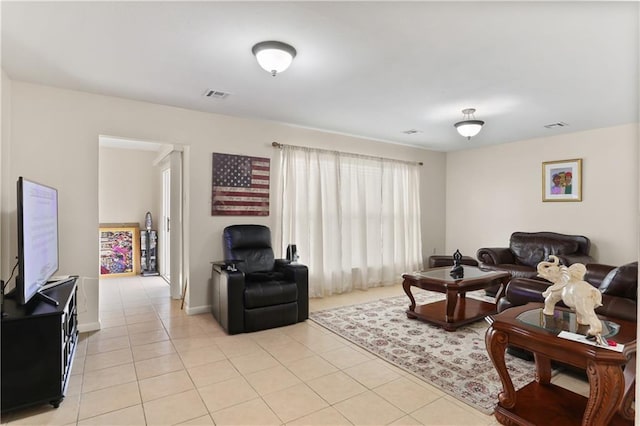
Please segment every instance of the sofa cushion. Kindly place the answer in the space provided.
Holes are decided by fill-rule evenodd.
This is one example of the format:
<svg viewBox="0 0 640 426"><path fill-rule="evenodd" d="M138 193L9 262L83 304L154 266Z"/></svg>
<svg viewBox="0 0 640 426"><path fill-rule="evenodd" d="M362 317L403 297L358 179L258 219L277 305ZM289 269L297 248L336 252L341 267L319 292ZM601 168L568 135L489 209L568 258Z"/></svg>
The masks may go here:
<svg viewBox="0 0 640 426"><path fill-rule="evenodd" d="M604 315L611 318L617 318L633 322L636 322L637 316L637 304L635 300L603 294L602 303L603 305L595 310L596 314Z"/></svg>
<svg viewBox="0 0 640 426"><path fill-rule="evenodd" d="M512 235L510 247L514 255L517 264L524 265L535 268L539 262L546 260L549 255L566 255L574 253L578 250L579 245L577 241L567 240L553 239L546 237L533 237L529 235Z"/></svg>
<svg viewBox="0 0 640 426"><path fill-rule="evenodd" d="M578 249L578 242L574 241L560 240L550 242L547 247L548 249L547 257L549 255L568 255L576 253Z"/></svg>
<svg viewBox="0 0 640 426"><path fill-rule="evenodd" d="M271 248L256 248L252 249L237 249L232 251L233 257L229 259L239 260L243 260L236 265L238 269L246 273L252 273L257 271L272 270L275 263L274 254Z"/></svg>
<svg viewBox="0 0 640 426"><path fill-rule="evenodd" d="M283 272L275 271L257 271L259 272L245 273L245 280L248 282L257 282L278 281L282 281L285 279L285 275Z"/></svg>
<svg viewBox="0 0 640 426"><path fill-rule="evenodd" d="M518 238L511 241L511 250L516 260L516 265L524 265L534 267L544 259L544 250L543 241L540 241L538 244L530 239L520 239Z"/></svg>
<svg viewBox="0 0 640 426"><path fill-rule="evenodd" d="M491 270L501 272L505 271L511 274L511 279L516 278L535 278L537 275L537 271L528 266L524 265L514 264L501 264L495 265L485 264L482 269L487 270Z"/></svg>
<svg viewBox="0 0 640 426"><path fill-rule="evenodd" d="M297 301L298 295L297 286L295 282L276 281L262 282L251 282L249 281L245 283L244 298L244 303L245 309L250 309L288 303Z"/></svg>
<svg viewBox="0 0 640 426"><path fill-rule="evenodd" d="M298 314L298 304L294 302L290 303L244 310L244 317L245 331L249 332L288 325L297 322Z"/></svg>

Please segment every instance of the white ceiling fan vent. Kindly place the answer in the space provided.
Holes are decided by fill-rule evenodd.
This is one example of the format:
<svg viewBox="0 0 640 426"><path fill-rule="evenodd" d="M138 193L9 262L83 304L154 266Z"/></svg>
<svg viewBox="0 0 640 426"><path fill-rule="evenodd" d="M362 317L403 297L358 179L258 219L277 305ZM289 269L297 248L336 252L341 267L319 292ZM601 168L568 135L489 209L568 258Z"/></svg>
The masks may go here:
<svg viewBox="0 0 640 426"><path fill-rule="evenodd" d="M229 94L229 93L217 90L211 89L207 89L203 94L203 96L211 98L219 99L223 99L230 95Z"/></svg>
<svg viewBox="0 0 640 426"><path fill-rule="evenodd" d="M560 121L560 122L553 123L545 125L544 126L545 128L552 129L564 127L568 126L568 123Z"/></svg>
<svg viewBox="0 0 640 426"><path fill-rule="evenodd" d="M424 133L420 130L414 129L411 129L401 132L408 135L418 134L419 133Z"/></svg>

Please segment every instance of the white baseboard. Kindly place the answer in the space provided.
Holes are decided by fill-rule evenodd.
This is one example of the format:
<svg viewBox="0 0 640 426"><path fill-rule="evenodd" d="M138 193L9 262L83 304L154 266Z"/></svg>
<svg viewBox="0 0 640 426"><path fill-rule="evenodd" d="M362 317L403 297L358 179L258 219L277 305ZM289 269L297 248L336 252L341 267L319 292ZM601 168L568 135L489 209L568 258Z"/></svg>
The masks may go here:
<svg viewBox="0 0 640 426"><path fill-rule="evenodd" d="M209 305L205 305L203 306L196 307L192 307L186 306L186 311L187 315L194 315L207 313L211 313L211 306Z"/></svg>
<svg viewBox="0 0 640 426"><path fill-rule="evenodd" d="M100 330L101 329L101 325L99 321L97 322L78 324L78 331L82 333L83 332L87 332Z"/></svg>

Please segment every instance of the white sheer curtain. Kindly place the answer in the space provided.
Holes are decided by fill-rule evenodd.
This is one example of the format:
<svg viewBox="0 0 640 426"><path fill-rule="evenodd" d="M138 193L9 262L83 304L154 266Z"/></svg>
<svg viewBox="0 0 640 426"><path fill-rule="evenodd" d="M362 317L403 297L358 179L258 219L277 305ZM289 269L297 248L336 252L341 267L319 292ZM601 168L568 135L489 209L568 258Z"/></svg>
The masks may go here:
<svg viewBox="0 0 640 426"><path fill-rule="evenodd" d="M290 243L297 245L301 263L309 266L309 293L313 298L360 289L394 284L400 281L402 273L422 269L419 186L419 165L409 163L285 145L281 153L280 183L281 243L285 246Z"/></svg>

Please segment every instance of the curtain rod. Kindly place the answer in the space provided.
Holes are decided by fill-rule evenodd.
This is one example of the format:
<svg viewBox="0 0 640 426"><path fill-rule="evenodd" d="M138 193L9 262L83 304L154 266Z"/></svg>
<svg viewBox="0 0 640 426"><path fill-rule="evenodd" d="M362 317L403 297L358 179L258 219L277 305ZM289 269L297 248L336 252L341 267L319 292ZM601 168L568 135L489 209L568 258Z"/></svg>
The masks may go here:
<svg viewBox="0 0 640 426"><path fill-rule="evenodd" d="M332 153L345 154L363 158L366 158L378 160L385 160L403 163L412 164L416 164L422 166L423 162L408 161L404 160L393 159L375 156L359 154L343 152L339 151L322 149L305 147L293 145L280 144L280 143L274 141L271 145L275 148L281 149L285 146L287 146L312 150L328 153Z"/></svg>

